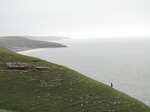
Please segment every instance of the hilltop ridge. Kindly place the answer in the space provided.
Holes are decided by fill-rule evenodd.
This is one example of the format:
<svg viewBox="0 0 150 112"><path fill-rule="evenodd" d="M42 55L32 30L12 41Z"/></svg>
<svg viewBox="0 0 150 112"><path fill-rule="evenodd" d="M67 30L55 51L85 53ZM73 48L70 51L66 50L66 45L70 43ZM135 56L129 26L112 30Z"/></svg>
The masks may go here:
<svg viewBox="0 0 150 112"><path fill-rule="evenodd" d="M55 48L68 47L66 46L58 43L52 42L47 42L43 41L35 40L28 39L20 36L6 36L4 37L0 37L0 46L3 47L7 48L13 51L20 51L33 49L40 48Z"/></svg>
<svg viewBox="0 0 150 112"><path fill-rule="evenodd" d="M22 36L22 37L34 40L46 41L44 40L49 41L53 41L60 40L69 39L69 37L55 36Z"/></svg>

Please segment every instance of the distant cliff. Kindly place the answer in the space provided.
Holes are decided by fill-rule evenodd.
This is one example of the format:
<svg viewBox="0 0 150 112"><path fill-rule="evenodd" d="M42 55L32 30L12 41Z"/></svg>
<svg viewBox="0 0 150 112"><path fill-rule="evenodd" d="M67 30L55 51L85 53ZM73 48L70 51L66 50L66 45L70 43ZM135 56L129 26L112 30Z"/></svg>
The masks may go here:
<svg viewBox="0 0 150 112"><path fill-rule="evenodd" d="M56 48L63 47L67 47L67 46L57 43L53 42L49 42L34 40L29 39L21 37L22 36L8 36L4 37L0 37L0 46L3 47L7 48L13 51L20 51L32 49L41 48Z"/></svg>
<svg viewBox="0 0 150 112"><path fill-rule="evenodd" d="M58 36L22 36L22 37L34 40L47 41L51 41L60 40L69 39L69 37L64 37L60 36L62 37Z"/></svg>

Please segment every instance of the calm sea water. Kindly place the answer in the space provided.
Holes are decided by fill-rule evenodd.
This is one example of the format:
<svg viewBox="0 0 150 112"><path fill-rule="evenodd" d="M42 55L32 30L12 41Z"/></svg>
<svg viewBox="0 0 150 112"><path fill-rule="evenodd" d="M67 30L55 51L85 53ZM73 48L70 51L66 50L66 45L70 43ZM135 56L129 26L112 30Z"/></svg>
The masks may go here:
<svg viewBox="0 0 150 112"><path fill-rule="evenodd" d="M106 84L110 86L111 81L112 82L114 86L114 88L140 100L146 104L150 106L150 39L148 38L121 38L123 39L116 38L110 39L112 38L109 38L105 39L91 39L75 40L71 39L62 41L59 41L59 43L62 43L68 46L68 48L51 48L32 50L20 52L22 54L28 55L41 58L45 60L66 66L75 70L89 77Z"/></svg>

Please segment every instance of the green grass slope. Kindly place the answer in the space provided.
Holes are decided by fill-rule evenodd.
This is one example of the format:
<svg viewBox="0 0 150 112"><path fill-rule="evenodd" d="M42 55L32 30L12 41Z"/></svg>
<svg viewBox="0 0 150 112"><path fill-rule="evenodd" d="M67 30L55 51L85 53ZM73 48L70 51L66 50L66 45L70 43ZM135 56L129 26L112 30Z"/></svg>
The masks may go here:
<svg viewBox="0 0 150 112"><path fill-rule="evenodd" d="M61 47L65 47L67 46L58 43L52 42L48 42L42 41L32 40L25 38L24 38L20 36L7 36L5 37L0 37L0 46L3 47L7 48L14 51L19 51L32 49L39 48L52 48Z"/></svg>
<svg viewBox="0 0 150 112"><path fill-rule="evenodd" d="M0 48L0 109L9 110L16 112L150 112L150 108L141 102L125 94L103 84L89 78L77 72L62 66L47 62L40 59L21 55L15 53L3 48ZM43 70L38 70L33 67L33 68L22 70L10 69L6 68L6 62L19 62L28 63L33 66L44 66L49 67L49 69Z"/></svg>
<svg viewBox="0 0 150 112"><path fill-rule="evenodd" d="M4 110L0 109L0 112L14 112L12 111Z"/></svg>

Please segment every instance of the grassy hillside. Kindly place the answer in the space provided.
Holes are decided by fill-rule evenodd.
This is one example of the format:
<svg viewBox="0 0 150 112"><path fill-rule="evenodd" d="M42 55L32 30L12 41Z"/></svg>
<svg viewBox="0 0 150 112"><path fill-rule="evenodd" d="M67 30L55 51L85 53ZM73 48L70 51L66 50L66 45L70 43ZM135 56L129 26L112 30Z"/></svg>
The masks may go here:
<svg viewBox="0 0 150 112"><path fill-rule="evenodd" d="M4 110L0 109L0 112L14 112L12 111Z"/></svg>
<svg viewBox="0 0 150 112"><path fill-rule="evenodd" d="M150 108L144 104L139 101L124 94L114 89L96 81L86 77L83 75L77 72L62 66L47 62L36 58L20 55L0 47L0 108L5 110L9 110L17 112L150 112ZM5 64L10 63L26 63L30 64L31 68L25 69L8 69ZM42 67L50 67L44 70L39 70L35 68L39 66Z"/></svg>
<svg viewBox="0 0 150 112"><path fill-rule="evenodd" d="M40 48L46 48L61 47L67 47L64 45L52 42L46 42L42 41L32 40L25 38L17 36L8 36L6 37L0 37L0 46L3 47L7 48L14 51L19 51L31 49Z"/></svg>

